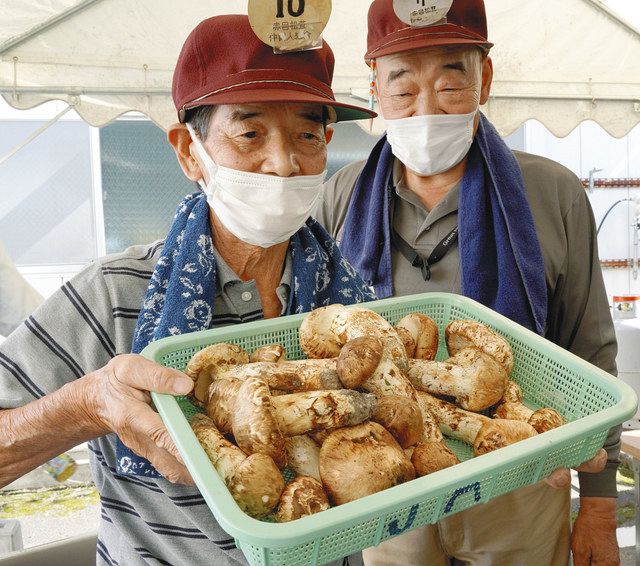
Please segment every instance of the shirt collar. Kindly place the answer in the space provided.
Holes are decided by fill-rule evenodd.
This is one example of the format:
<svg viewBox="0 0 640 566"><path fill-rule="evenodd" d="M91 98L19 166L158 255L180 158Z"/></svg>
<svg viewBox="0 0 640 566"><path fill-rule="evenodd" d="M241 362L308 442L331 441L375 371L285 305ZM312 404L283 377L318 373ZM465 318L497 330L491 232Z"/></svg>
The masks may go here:
<svg viewBox="0 0 640 566"><path fill-rule="evenodd" d="M462 181L458 182L432 210L428 211L422 202L412 190L407 185L404 176L404 170L399 160L394 157L393 161L392 178L395 192L397 196L413 206L423 210L427 216L430 224L452 213L457 212L459 204L460 189Z"/></svg>
<svg viewBox="0 0 640 566"><path fill-rule="evenodd" d="M213 246L217 267L217 276L216 297L220 296L227 285L231 283L244 283L237 275L227 264L215 246ZM291 251L288 250L285 257L285 262L283 271L279 285L275 291L283 307L283 313L287 311L292 273L292 262Z"/></svg>

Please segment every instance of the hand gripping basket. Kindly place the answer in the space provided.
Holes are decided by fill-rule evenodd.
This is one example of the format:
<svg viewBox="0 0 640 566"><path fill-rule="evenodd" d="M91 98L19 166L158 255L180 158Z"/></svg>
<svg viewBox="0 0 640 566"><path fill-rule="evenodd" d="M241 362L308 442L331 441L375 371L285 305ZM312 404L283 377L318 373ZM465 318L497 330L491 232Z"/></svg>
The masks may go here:
<svg viewBox="0 0 640 566"><path fill-rule="evenodd" d="M444 329L451 320L474 319L484 323L506 338L513 348L515 363L512 377L522 388L526 404L533 408L544 406L554 408L564 416L568 425L473 459L470 447L453 439L445 440L462 461L458 465L300 520L279 524L253 519L239 509L192 432L187 420L197 411L186 399L152 393L153 400L205 500L219 524L233 537L251 565L306 566L331 562L419 526L435 523L440 519L521 487L535 483L557 468L575 466L591 458L603 444L610 427L623 422L635 413L637 398L632 389L599 369L476 302L461 296L440 292L371 302L364 306L379 313L393 324L407 314L418 311L430 315L438 324L441 338L437 360L448 358L444 341ZM182 370L195 352L213 343L228 342L238 344L249 352L267 343L280 343L286 348L288 359L304 358L297 339L297 330L305 315L296 315L161 339L147 346L141 354L166 366Z"/></svg>

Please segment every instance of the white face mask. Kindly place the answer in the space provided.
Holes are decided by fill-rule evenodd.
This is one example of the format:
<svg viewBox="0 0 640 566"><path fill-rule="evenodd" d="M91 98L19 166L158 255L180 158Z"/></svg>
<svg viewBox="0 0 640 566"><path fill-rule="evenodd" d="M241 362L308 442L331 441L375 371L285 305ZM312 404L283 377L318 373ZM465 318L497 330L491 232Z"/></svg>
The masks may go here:
<svg viewBox="0 0 640 566"><path fill-rule="evenodd" d="M461 162L468 152L473 141L473 128L476 111L468 114L449 114L414 116L406 118L385 121L387 129L387 138L392 148L393 154L408 168L421 176L430 176L446 171Z"/></svg>
<svg viewBox="0 0 640 566"><path fill-rule="evenodd" d="M187 124L198 156L208 172L209 178L208 184L200 183L207 197L208 204L225 227L238 238L247 243L265 248L286 241L303 226L313 210L322 193L326 172L316 175L284 177L240 171L216 165L191 126Z"/></svg>

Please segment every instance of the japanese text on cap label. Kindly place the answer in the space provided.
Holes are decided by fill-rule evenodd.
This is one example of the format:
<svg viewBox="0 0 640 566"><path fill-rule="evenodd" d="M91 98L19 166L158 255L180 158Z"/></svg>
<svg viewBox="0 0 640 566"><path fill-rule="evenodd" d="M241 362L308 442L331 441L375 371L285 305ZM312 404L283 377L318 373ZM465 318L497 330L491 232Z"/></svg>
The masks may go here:
<svg viewBox="0 0 640 566"><path fill-rule="evenodd" d="M414 27L424 27L433 25L446 23L446 17L452 6L454 0L393 0L393 6L396 14L401 21Z"/></svg>
<svg viewBox="0 0 640 566"><path fill-rule="evenodd" d="M331 12L331 0L249 0L248 10L249 20L253 30L261 41L273 47L276 53L308 50L322 46L321 35L329 20Z"/></svg>

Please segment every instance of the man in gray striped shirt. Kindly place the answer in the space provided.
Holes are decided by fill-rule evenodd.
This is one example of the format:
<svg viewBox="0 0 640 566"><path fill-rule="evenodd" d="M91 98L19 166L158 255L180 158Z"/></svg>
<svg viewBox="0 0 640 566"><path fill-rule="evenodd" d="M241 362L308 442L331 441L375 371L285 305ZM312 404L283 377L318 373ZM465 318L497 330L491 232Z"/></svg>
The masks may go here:
<svg viewBox="0 0 640 566"><path fill-rule="evenodd" d="M309 216L323 184L329 121L368 117L370 112L336 102L330 87L334 60L329 46L299 53L277 55L253 34L247 16L222 16L202 21L186 40L174 75L173 94L180 121L167 133L187 177L203 184L203 192L184 198L165 242L129 248L122 253L97 260L59 290L2 344L0 355L0 487L71 447L89 440L94 478L102 502L97 554L98 564L133 566L139 564L202 564L231 565L247 563L233 539L221 529L191 480L160 417L151 409L149 391L184 395L192 389L192 381L179 371L159 366L135 354L149 342L163 336L303 311L332 302L352 303L372 299L369 289L342 258L329 235ZM133 459L150 474L132 474L122 469L123 461ZM119 459L120 441L131 457Z"/></svg>

